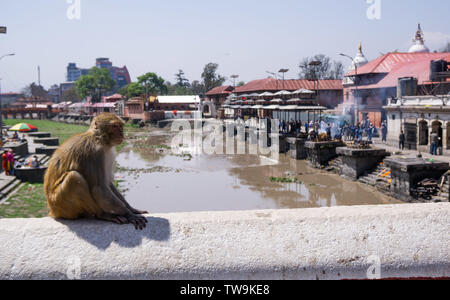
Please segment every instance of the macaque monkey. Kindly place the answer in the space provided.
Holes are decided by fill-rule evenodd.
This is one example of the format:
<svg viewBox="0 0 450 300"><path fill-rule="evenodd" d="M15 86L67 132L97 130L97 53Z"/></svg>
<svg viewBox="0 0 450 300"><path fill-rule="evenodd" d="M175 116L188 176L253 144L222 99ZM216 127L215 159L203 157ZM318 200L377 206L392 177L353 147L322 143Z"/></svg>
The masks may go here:
<svg viewBox="0 0 450 300"><path fill-rule="evenodd" d="M120 224L133 224L136 229L142 229L146 227L147 220L142 215L148 213L131 207L113 184L114 147L121 144L124 139L123 128L124 122L114 114L104 113L95 118L87 132L77 135L68 140L55 152L50 161L44 180L44 190L50 211L49 216L58 219L64 219L73 220L81 218L95 218Z"/></svg>

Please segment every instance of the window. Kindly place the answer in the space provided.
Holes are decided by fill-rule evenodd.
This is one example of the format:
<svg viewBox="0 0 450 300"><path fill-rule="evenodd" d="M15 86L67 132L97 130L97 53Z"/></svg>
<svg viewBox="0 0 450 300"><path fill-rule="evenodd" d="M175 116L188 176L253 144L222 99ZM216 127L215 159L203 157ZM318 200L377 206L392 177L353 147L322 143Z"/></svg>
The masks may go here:
<svg viewBox="0 0 450 300"><path fill-rule="evenodd" d="M396 120L396 115L394 113L392 116L392 120Z"/></svg>

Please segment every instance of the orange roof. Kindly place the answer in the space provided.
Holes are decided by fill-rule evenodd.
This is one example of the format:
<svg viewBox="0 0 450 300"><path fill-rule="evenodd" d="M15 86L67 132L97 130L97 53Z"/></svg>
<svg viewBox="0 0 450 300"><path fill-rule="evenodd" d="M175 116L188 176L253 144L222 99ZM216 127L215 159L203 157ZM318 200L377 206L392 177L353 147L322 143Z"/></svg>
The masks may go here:
<svg viewBox="0 0 450 300"><path fill-rule="evenodd" d="M229 86L222 86L214 88L206 93L207 96L212 95L213 95L230 94L233 89L233 87L228 85Z"/></svg>
<svg viewBox="0 0 450 300"><path fill-rule="evenodd" d="M450 53L389 53L370 62L357 70L358 75L361 75L375 73L388 73L395 69L398 69L399 67L413 63L417 63L419 62L429 64L433 60L446 59L447 61L450 57ZM352 71L344 76L354 76L356 72Z"/></svg>
<svg viewBox="0 0 450 300"><path fill-rule="evenodd" d="M430 75L430 61L443 59L450 62L450 53L389 53L365 65L357 70L358 75L377 74L386 74L378 82L370 84L361 84L357 87L366 88L379 88L396 87L398 83L398 78L409 77L413 77L418 79L418 84L423 85L429 83ZM345 76L354 76L356 72L351 72Z"/></svg>
<svg viewBox="0 0 450 300"><path fill-rule="evenodd" d="M303 88L304 89L312 90L316 89L323 90L343 90L342 80L320 80L318 87L314 85L314 81L304 80L285 80L283 84L283 80L278 80L271 78L265 78L267 79L256 80L252 81L241 87L236 88L235 92L240 93L258 92L265 91L281 91L279 90L295 91Z"/></svg>

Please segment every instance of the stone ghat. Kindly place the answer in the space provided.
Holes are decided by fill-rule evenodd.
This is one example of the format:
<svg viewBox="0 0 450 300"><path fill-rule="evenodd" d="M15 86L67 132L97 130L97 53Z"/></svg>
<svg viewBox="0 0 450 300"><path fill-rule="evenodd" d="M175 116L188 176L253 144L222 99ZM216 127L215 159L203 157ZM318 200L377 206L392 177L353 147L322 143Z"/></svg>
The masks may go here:
<svg viewBox="0 0 450 300"><path fill-rule="evenodd" d="M450 203L434 204L415 204L287 210L248 211L244 212L212 212L153 215L148 217L148 227L143 231L136 231L131 225L123 226L93 220L71 221L56 221L48 218L40 219L0 219L0 279L214 279L218 280L265 279L305 279L314 280L367 279L369 269L379 270L380 278L448 278L450 274L450 241L447 236L450 225Z"/></svg>
<svg viewBox="0 0 450 300"><path fill-rule="evenodd" d="M376 169L379 163L383 161L388 154L384 149L378 149L374 148L370 149L358 149L346 147L341 147L336 149L336 153L340 156L342 162L341 167L340 173L346 177L352 180L357 180L367 172Z"/></svg>
<svg viewBox="0 0 450 300"><path fill-rule="evenodd" d="M315 142L311 141L307 141L305 144L307 154L307 158L311 165L316 168L320 168L323 166L327 166L330 161L338 156L336 152L336 148L344 146L343 142L339 141Z"/></svg>

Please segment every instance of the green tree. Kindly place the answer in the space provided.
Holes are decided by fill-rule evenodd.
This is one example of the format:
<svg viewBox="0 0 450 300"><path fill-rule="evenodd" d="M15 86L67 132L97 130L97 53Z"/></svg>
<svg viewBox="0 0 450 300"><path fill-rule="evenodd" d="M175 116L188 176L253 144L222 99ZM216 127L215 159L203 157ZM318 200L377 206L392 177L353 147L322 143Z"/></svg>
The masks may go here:
<svg viewBox="0 0 450 300"><path fill-rule="evenodd" d="M206 89L204 85L205 84L203 84L197 80L196 80L192 82L190 90L193 95L198 95L206 93Z"/></svg>
<svg viewBox="0 0 450 300"><path fill-rule="evenodd" d="M142 85L141 86L138 82L135 82L131 83L119 90L119 94L123 95L124 96L129 99L130 98L143 96L145 93L145 91Z"/></svg>
<svg viewBox="0 0 450 300"><path fill-rule="evenodd" d="M222 86L223 84L226 80L226 78L221 76L222 75L217 74L217 71L219 67L219 65L215 63L208 63L204 68L203 72L201 76L202 80L203 80L204 92L210 91L212 89L216 87Z"/></svg>
<svg viewBox="0 0 450 300"><path fill-rule="evenodd" d="M81 76L76 83L76 87L81 97L84 98L91 96L92 98L92 102L97 102L101 101L101 97L114 88L115 82L112 77L108 69L94 67L90 70L88 75Z"/></svg>
<svg viewBox="0 0 450 300"><path fill-rule="evenodd" d="M44 87L33 82L22 89L21 93L25 95L27 97L39 98L44 99L48 99L48 91L45 90Z"/></svg>
<svg viewBox="0 0 450 300"><path fill-rule="evenodd" d="M138 77L138 84L142 86L147 99L149 95L154 94L167 94L168 92L168 88L165 83L165 80L157 75L157 74L150 72Z"/></svg>
<svg viewBox="0 0 450 300"><path fill-rule="evenodd" d="M178 86L181 87L188 88L190 87L190 83L188 79L185 76L185 75L184 71L180 69L178 73L176 74L175 75L176 81Z"/></svg>
<svg viewBox="0 0 450 300"><path fill-rule="evenodd" d="M62 96L62 101L65 102L78 102L82 99L81 98L76 88L72 88L64 92Z"/></svg>

